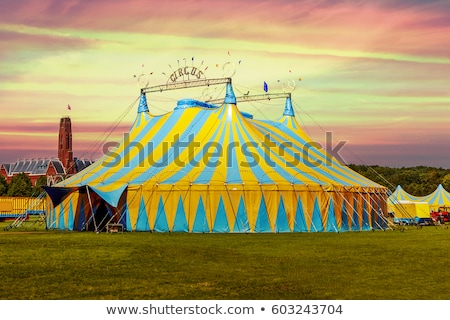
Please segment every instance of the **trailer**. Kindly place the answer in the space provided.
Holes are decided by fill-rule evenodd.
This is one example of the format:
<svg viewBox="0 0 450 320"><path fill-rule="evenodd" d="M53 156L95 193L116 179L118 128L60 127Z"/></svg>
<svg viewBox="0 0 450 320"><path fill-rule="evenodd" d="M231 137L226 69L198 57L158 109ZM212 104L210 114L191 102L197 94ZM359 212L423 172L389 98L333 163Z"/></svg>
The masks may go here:
<svg viewBox="0 0 450 320"><path fill-rule="evenodd" d="M394 218L393 220L395 224L402 225L421 225L421 226L433 224L430 215L430 208L428 202L420 202L400 200L395 203L389 204L389 210Z"/></svg>

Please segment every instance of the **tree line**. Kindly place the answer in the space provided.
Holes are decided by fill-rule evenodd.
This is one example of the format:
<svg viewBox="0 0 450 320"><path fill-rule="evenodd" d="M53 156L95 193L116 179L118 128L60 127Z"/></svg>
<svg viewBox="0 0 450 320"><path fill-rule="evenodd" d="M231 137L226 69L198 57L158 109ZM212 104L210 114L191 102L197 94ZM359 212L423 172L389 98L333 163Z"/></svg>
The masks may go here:
<svg viewBox="0 0 450 320"><path fill-rule="evenodd" d="M399 185L408 193L415 196L423 196L433 193L440 183L448 191L450 191L450 169L437 168L424 166L408 167L394 168L375 165L371 166L350 164L349 167L362 175L386 187L393 192L398 185Z"/></svg>
<svg viewBox="0 0 450 320"><path fill-rule="evenodd" d="M407 192L415 196L424 196L431 193L441 184L446 190L450 191L450 169L439 168L423 166L395 168L375 165L371 166L350 164L349 167L362 175L388 188L393 192L398 185L399 185ZM43 191L42 186L48 185L45 175L39 178L35 186L32 186L31 180L24 172L13 177L9 185L3 176L0 176L0 196L37 196Z"/></svg>
<svg viewBox="0 0 450 320"><path fill-rule="evenodd" d="M16 175L12 178L10 183L8 184L6 179L2 176L0 176L0 196L13 196L32 197L37 196L43 192L42 186L47 186L47 178L44 176L39 177L34 187L29 177L25 173L21 173Z"/></svg>

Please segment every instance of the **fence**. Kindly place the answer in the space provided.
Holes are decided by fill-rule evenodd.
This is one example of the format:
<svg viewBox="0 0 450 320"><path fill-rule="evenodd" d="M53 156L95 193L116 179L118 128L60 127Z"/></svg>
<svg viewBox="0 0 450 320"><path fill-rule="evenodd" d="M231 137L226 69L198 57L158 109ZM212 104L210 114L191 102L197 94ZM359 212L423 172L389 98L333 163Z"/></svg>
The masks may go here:
<svg viewBox="0 0 450 320"><path fill-rule="evenodd" d="M44 214L46 209L46 198L24 197L0 197L0 220L15 218L21 215L35 215Z"/></svg>

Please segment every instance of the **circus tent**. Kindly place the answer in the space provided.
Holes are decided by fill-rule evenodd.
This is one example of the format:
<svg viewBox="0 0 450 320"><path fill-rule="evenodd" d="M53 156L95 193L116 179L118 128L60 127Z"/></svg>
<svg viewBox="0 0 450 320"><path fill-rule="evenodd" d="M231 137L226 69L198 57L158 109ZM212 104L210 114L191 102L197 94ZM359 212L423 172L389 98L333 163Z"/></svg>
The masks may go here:
<svg viewBox="0 0 450 320"><path fill-rule="evenodd" d="M149 111L146 94L142 90L136 118L129 132L119 145L83 171L52 187L46 187L50 205L47 215L47 226L54 229L104 231L107 224L119 224L129 231L213 233L304 232L335 232L385 229L386 223L388 189L362 176L338 161L316 145L302 129L296 119L290 95L286 100L283 116L278 120L257 120L239 111L230 78L226 83L224 103L216 104L190 99L179 100L173 111L160 115L153 114Z"/></svg>
<svg viewBox="0 0 450 320"><path fill-rule="evenodd" d="M389 195L388 202L391 203L396 203L399 201L413 201L422 202L422 197L420 197L412 195L404 190L400 185L398 185L393 193Z"/></svg>
<svg viewBox="0 0 450 320"><path fill-rule="evenodd" d="M450 207L450 194L440 183L437 188L430 194L421 198L422 201L426 202L430 205L430 209L434 210L438 210L439 207Z"/></svg>
<svg viewBox="0 0 450 320"><path fill-rule="evenodd" d="M427 195L423 196L415 196L410 194L404 190L401 186L397 186L396 190L388 197L388 203L392 204L403 201L416 202L424 202L428 204L431 210L436 210L440 207L450 207L450 194L440 183L437 188L431 193Z"/></svg>

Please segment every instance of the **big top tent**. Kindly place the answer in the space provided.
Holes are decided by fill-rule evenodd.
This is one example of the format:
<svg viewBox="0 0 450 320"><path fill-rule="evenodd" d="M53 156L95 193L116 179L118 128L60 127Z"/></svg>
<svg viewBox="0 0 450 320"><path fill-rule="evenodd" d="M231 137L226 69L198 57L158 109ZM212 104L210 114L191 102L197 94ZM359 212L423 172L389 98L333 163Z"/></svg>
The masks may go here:
<svg viewBox="0 0 450 320"><path fill-rule="evenodd" d="M258 120L238 110L238 103L243 99L236 98L230 77L220 81L225 85L225 96L220 104L190 99L180 99L172 111L159 115L153 114L147 103L147 91L142 88L136 118L129 132L120 144L83 171L51 187L46 187L50 205L47 215L47 224L51 229L104 231L109 223L120 224L127 231L210 233L311 232L338 232L386 229L388 189L360 175L319 148L314 147L314 143L297 122L290 95L286 97L284 112L279 120ZM199 84L211 86L211 79L195 81ZM192 82L180 85L191 86Z"/></svg>

